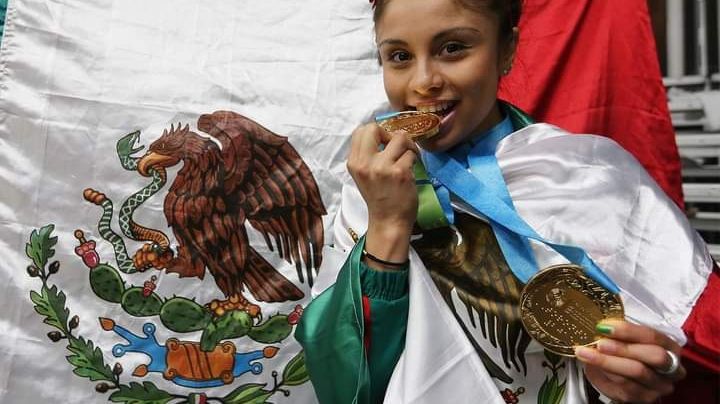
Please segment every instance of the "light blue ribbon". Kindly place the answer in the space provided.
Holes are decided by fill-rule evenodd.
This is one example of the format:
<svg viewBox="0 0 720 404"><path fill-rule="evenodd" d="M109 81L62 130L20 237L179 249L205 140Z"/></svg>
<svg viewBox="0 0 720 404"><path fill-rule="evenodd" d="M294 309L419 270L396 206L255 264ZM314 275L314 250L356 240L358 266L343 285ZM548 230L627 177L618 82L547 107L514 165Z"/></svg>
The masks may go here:
<svg viewBox="0 0 720 404"><path fill-rule="evenodd" d="M539 270L529 243L529 238L541 242L549 246L573 263L582 266L586 274L612 293L619 293L619 288L592 260L582 248L575 246L560 244L546 240L536 233L516 212L495 156L495 152L498 142L512 132L512 125L508 118L479 138L473 146L463 145L452 153L430 153L422 150L422 158L428 172L436 188L441 205L447 216L447 210L451 210L449 192L463 200L488 218L510 269L521 282L526 283ZM461 155L464 148L472 147L467 158L471 173L459 160L465 162Z"/></svg>

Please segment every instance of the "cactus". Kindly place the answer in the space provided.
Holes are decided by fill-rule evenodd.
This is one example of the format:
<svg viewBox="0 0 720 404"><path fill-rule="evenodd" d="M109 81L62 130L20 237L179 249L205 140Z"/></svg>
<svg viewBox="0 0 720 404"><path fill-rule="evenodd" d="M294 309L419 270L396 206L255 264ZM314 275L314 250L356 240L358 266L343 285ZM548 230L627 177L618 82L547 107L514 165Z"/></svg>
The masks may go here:
<svg viewBox="0 0 720 404"><path fill-rule="evenodd" d="M268 344L277 343L285 339L292 332L292 326L288 321L288 316L286 315L278 314L278 315L271 317L265 322L253 328L248 331L248 336L256 342Z"/></svg>
<svg viewBox="0 0 720 404"><path fill-rule="evenodd" d="M90 285L95 294L103 300L114 303L120 303L124 292L125 292L125 285L117 270L112 266L105 264L101 264L89 271Z"/></svg>
<svg viewBox="0 0 720 404"><path fill-rule="evenodd" d="M221 340L237 338L245 336L252 327L252 319L247 312L238 310L233 310L216 319L207 325L201 337L201 349L205 351L212 350Z"/></svg>
<svg viewBox="0 0 720 404"><path fill-rule="evenodd" d="M202 330L201 346L203 350L212 350L220 341L248 336L255 341L264 344L271 344L280 342L289 336L293 327L287 315L279 314L271 317L261 325L253 326L253 318L244 310L232 310L217 318L213 319L209 310L193 300L177 296L164 301L155 293L138 286L126 286L117 269L107 264L101 264L90 271L90 284L95 294L103 300L120 304L127 313L133 316L144 317L159 315L161 321L171 331L184 333Z"/></svg>
<svg viewBox="0 0 720 404"><path fill-rule="evenodd" d="M155 293L151 293L147 297L143 295L143 288L139 287L131 287L122 294L121 304L124 310L129 314L133 316L142 317L157 315L159 314L163 303L159 296Z"/></svg>
<svg viewBox="0 0 720 404"><path fill-rule="evenodd" d="M160 318L163 324L169 329L173 331L182 333L196 331L204 329L210 322L211 316L207 309L194 301L183 297L173 297L165 302L160 310Z"/></svg>

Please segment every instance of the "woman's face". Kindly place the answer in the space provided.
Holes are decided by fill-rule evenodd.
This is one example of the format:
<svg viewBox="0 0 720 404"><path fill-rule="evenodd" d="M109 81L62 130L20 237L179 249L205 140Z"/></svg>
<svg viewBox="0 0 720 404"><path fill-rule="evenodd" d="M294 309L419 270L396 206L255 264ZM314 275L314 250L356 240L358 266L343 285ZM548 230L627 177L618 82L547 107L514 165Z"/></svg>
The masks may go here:
<svg viewBox="0 0 720 404"><path fill-rule="evenodd" d="M424 149L432 151L444 151L460 143L472 135L495 125L501 117L496 101L497 84L500 74L511 62L511 52L501 55L498 38L498 23L491 13L473 11L462 7L453 0L391 0L386 5L383 13L376 24L376 38L382 65L385 89L391 106L398 111L408 110L431 111L441 116L442 120L439 134L420 143Z"/></svg>

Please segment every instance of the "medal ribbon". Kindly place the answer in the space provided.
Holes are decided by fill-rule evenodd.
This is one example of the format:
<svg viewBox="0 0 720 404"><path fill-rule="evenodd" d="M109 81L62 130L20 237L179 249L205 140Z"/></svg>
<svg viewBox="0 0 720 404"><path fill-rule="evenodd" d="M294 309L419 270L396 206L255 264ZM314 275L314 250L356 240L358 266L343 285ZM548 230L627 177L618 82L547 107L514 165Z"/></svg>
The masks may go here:
<svg viewBox="0 0 720 404"><path fill-rule="evenodd" d="M441 184L439 188L444 188L467 203L488 219L495 233L496 237L511 270L520 281L526 283L538 270L528 239L532 239L548 245L571 262L584 268L585 273L609 291L618 294L619 288L592 260L582 248L575 246L555 243L544 239L521 218L516 211L494 154L498 142L513 131L495 130L478 140L473 147L468 159L471 166L472 174L455 158L447 153L429 153L422 150L422 157L432 182ZM449 206L449 197L444 197L443 192L438 192L441 206ZM509 114L518 113L509 108Z"/></svg>

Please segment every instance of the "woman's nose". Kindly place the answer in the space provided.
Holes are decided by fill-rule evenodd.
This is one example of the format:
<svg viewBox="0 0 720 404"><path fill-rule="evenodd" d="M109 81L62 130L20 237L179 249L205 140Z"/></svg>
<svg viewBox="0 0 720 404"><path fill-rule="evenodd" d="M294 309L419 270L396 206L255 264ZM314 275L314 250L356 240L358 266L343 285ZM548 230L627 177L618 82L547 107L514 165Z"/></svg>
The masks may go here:
<svg viewBox="0 0 720 404"><path fill-rule="evenodd" d="M431 95L441 89L443 84L442 76L435 65L429 61L417 64L414 70L412 79L411 80L411 90L416 93L424 96Z"/></svg>

